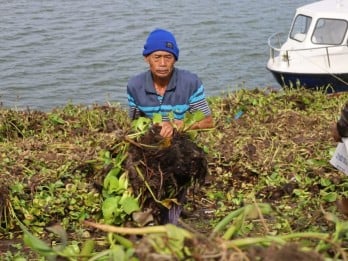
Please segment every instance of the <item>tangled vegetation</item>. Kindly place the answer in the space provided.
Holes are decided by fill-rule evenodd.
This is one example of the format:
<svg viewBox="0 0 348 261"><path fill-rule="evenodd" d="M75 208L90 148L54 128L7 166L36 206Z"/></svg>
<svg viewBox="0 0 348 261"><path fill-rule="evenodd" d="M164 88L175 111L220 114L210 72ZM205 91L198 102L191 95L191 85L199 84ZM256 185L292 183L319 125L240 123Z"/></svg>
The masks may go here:
<svg viewBox="0 0 348 261"><path fill-rule="evenodd" d="M347 260L348 223L345 218L348 213L348 182L346 176L331 166L329 161L337 145L331 134L331 126L337 121L341 109L348 99L348 94L331 95L300 89L276 91L266 90L242 90L209 99L216 125L214 129L201 132L190 132L190 141L204 149L209 173L204 173L205 181L199 186L189 186L187 202L178 226L168 225L141 226L149 221L136 225L131 214L139 211L144 200L136 197L148 188L145 183L136 193L129 183L128 172L135 164L127 158L130 144L136 144L146 132L140 131L136 133L123 108L117 105L95 106L88 107L69 104L46 113L38 111L18 111L4 108L0 110L0 168L1 172L0 201L0 260L55 260L59 257L70 260L157 260ZM169 202L155 197L162 205ZM169 157L167 164L175 164Z"/></svg>

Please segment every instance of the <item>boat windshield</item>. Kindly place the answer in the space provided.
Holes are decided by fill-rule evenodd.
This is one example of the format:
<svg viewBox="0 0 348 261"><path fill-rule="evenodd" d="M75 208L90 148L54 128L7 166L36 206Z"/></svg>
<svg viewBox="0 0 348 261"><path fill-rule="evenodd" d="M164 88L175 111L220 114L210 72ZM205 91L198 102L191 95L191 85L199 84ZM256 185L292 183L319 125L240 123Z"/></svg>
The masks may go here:
<svg viewBox="0 0 348 261"><path fill-rule="evenodd" d="M338 45L342 44L343 41L347 30L347 21L345 20L333 19L324 18L320 18L317 22L311 39L313 43L317 44Z"/></svg>
<svg viewBox="0 0 348 261"><path fill-rule="evenodd" d="M297 41L301 42L304 41L308 32L312 19L311 17L299 14L295 19L290 33L290 38Z"/></svg>

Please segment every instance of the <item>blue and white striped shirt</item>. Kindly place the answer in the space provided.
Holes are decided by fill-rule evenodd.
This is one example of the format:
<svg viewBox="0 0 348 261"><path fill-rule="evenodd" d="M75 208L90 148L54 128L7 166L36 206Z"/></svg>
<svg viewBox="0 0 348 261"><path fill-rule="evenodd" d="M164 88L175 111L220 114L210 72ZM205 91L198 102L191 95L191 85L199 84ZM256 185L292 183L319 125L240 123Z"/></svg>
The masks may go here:
<svg viewBox="0 0 348 261"><path fill-rule="evenodd" d="M174 112L174 119L183 120L185 112L190 112L192 113L199 110L203 112L206 116L211 115L211 111L206 100L203 84L197 76L197 75L185 70L175 68L171 79L163 96L157 95L154 85L151 73L149 70L133 77L128 81L127 90L129 109L129 115L132 120L140 116L144 116L152 118L155 113L161 113L163 121L169 121L168 114Z"/></svg>

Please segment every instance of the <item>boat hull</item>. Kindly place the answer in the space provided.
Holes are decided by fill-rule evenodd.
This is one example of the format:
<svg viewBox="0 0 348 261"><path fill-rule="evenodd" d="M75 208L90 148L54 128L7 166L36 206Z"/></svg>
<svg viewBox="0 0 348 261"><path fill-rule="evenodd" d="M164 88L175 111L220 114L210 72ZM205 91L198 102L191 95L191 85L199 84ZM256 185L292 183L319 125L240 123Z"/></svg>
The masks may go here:
<svg viewBox="0 0 348 261"><path fill-rule="evenodd" d="M270 71L276 80L283 88L293 87L302 87L308 89L318 90L322 90L328 93L341 92L348 92L348 73L331 75L333 74L308 74L296 73L282 72L271 70Z"/></svg>

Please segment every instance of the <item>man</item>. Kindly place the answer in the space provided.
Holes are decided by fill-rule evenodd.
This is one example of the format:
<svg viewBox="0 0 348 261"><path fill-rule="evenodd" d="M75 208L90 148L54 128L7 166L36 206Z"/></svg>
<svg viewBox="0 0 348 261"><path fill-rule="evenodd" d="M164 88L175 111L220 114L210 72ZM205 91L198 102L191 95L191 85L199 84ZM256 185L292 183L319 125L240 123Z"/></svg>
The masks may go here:
<svg viewBox="0 0 348 261"><path fill-rule="evenodd" d="M143 52L144 60L149 64L149 70L135 76L129 80L127 87L127 91L129 107L129 116L134 119L140 116L144 116L152 118L155 113L159 113L162 115L161 136L166 137L172 137L174 127L181 128L183 124L184 113L189 112L202 111L206 117L192 126L191 129L199 129L212 128L214 125L210 109L206 100L202 83L196 75L188 71L176 68L174 66L179 57L179 49L174 36L171 32L161 29L156 29L150 33L144 46ZM170 122L168 115L174 112L174 124Z"/></svg>
<svg viewBox="0 0 348 261"><path fill-rule="evenodd" d="M183 125L184 114L188 112L192 113L198 111L204 112L205 118L191 126L191 129L201 129L212 128L214 125L210 109L206 100L203 85L200 79L194 74L186 70L179 69L174 66L179 57L179 50L175 38L171 32L161 29L156 29L150 33L144 46L143 52L144 60L149 64L149 70L132 77L129 81L127 87L127 91L129 107L129 115L132 120L141 116L153 118L154 114L162 114L162 120L160 134L163 137L173 137L174 128L181 128ZM160 170L164 173L163 183L169 182L175 184L176 194L174 196L180 204L173 204L169 210L161 206L159 221L162 224L171 223L176 224L182 210L182 204L185 200L187 188L190 184L191 178L187 179L187 184L181 184L183 179L190 175L194 176L196 169L188 171L184 171L186 167L201 166L204 172L206 167L204 157L195 159L195 164L187 166L176 166L172 169L169 163L182 164L178 157L187 154L175 152L170 160L166 160ZM191 151L183 146L173 146L179 150ZM168 196L170 191L165 191L162 196L161 200ZM161 156L169 156L173 153L166 152ZM173 123L170 120L170 114L174 115ZM175 181L173 180L180 176L180 180ZM171 184L163 184L164 188ZM180 183L179 187L176 186Z"/></svg>

